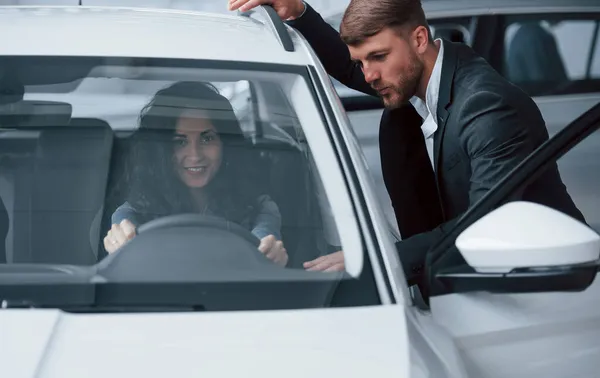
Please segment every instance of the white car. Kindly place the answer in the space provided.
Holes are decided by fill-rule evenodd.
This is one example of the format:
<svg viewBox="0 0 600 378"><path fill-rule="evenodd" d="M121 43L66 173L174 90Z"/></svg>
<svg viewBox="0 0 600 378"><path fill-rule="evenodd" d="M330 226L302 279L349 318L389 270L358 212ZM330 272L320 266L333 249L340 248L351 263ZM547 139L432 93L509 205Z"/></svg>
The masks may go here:
<svg viewBox="0 0 600 378"><path fill-rule="evenodd" d="M408 286L395 245L398 237L387 224L356 137L327 74L302 36L282 23L267 6L255 14L224 16L182 11L92 7L0 7L0 195L5 212L0 215L0 235L6 235L0 271L0 367L3 377L274 377L590 377L600 372L600 280L596 281L600 251L598 161L572 162L570 151L589 152L600 137L600 108L598 104L531 156L470 211L450 234L430 253L421 286ZM140 226L137 236L115 253L106 257L101 244L113 211L123 200L122 180L127 170L147 168L122 166L129 139L136 130L141 109L158 90L177 81L210 81L230 98L257 159L246 166L280 207L283 239L290 258L287 268L276 266L256 251L257 239L238 224L187 214L160 218ZM508 196L557 160L563 175L586 172L591 184L584 189L589 204L581 208L590 225L585 225L556 210L525 202L502 203ZM345 272L306 272L302 263L341 247L345 256Z"/></svg>

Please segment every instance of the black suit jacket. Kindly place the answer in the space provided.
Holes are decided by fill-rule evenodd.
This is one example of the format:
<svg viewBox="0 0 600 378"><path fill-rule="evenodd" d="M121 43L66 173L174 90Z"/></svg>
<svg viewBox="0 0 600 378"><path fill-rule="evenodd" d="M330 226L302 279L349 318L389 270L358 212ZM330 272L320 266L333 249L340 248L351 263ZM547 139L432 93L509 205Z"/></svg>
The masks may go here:
<svg viewBox="0 0 600 378"><path fill-rule="evenodd" d="M544 120L535 102L521 90L507 81L469 47L444 40L444 52L437 110L438 129L434 135L434 172L428 157L421 128L423 121L411 104L392 110L385 109L380 123L379 138L383 178L392 203L403 241L397 244L405 272L409 279L420 273L428 250L448 230L453 226L462 214L526 157L549 138ZM304 35L330 75L349 87L373 95L377 94L365 81L361 68L351 61L348 49L339 36L309 5L306 13L300 18L288 23ZM525 200L547 205L582 220L583 216L576 207L561 180L556 165L533 183L514 195L511 200Z"/></svg>

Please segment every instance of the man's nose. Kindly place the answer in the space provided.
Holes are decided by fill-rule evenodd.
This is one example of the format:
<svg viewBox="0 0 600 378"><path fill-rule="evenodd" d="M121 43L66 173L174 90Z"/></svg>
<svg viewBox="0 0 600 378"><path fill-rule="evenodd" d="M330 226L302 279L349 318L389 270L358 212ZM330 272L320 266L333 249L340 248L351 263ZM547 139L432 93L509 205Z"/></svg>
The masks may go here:
<svg viewBox="0 0 600 378"><path fill-rule="evenodd" d="M367 83L372 84L376 81L380 79L380 75L378 71L370 67L366 66L363 69L364 76Z"/></svg>

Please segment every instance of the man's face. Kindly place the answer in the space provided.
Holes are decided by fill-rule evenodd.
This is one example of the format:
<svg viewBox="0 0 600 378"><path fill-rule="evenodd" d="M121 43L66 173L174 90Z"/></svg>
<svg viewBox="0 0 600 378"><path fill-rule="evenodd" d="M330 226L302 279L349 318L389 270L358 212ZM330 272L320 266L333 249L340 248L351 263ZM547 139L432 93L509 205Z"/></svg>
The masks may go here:
<svg viewBox="0 0 600 378"><path fill-rule="evenodd" d="M410 33L407 32L405 37L401 36L400 32L390 28L386 28L377 34L367 39L358 46L348 46L352 59L361 65L366 80L378 93L382 98L386 107L391 109L396 108L407 102L410 98L414 96L423 73L423 62L419 55L420 50Z"/></svg>

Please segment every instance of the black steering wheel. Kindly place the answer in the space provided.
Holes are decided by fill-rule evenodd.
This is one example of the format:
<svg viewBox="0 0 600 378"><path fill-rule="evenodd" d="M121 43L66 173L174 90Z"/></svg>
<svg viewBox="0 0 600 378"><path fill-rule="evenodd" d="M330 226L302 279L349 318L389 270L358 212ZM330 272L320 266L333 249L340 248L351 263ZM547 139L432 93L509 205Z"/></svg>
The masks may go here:
<svg viewBox="0 0 600 378"><path fill-rule="evenodd" d="M137 233L140 234L154 230L184 227L188 227L211 228L226 231L232 233L257 247L259 246L260 240L253 234L239 225L219 217L196 214L178 214L155 219L139 226Z"/></svg>

